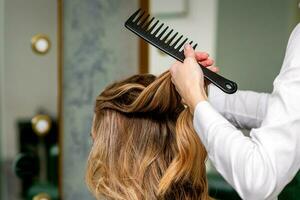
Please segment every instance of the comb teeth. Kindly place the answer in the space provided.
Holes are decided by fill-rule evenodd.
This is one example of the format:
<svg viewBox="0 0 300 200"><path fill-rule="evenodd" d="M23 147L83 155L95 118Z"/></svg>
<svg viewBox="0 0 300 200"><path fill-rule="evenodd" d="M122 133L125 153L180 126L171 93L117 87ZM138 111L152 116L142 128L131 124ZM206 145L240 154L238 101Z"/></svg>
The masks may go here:
<svg viewBox="0 0 300 200"><path fill-rule="evenodd" d="M188 38L187 38L183 41L182 42L182 43L175 49L180 50L184 44L188 41Z"/></svg>
<svg viewBox="0 0 300 200"><path fill-rule="evenodd" d="M157 20L153 16L150 20L150 15L139 9L126 21L125 26L143 38L163 51L167 53L177 59L180 58L181 60L185 58L181 50L183 46L190 39L186 38L183 40L183 35L179 35L178 31L175 34L173 29L170 30L169 27ZM189 44L193 45L193 41L190 41ZM198 45L194 44L193 48L194 48Z"/></svg>
<svg viewBox="0 0 300 200"><path fill-rule="evenodd" d="M172 30L167 33L167 35L161 40L165 42L170 35L173 31L173 28Z"/></svg>
<svg viewBox="0 0 300 200"><path fill-rule="evenodd" d="M143 16L144 16L145 12L144 10L142 13L143 14L140 14L136 20L133 22L138 23ZM138 14L138 13L137 12L137 14Z"/></svg>
<svg viewBox="0 0 300 200"><path fill-rule="evenodd" d="M175 47L178 42L180 41L183 36L182 34L172 45L171 47Z"/></svg>
<svg viewBox="0 0 300 200"><path fill-rule="evenodd" d="M169 27L168 26L159 34L158 38L160 39L167 30Z"/></svg>
<svg viewBox="0 0 300 200"><path fill-rule="evenodd" d="M139 12L140 14L141 9L139 9L134 13L133 13L129 19L128 20L128 21L132 21L132 23L138 14Z"/></svg>
<svg viewBox="0 0 300 200"><path fill-rule="evenodd" d="M178 32L176 32L170 39L167 43L169 45L175 38L178 34Z"/></svg>
<svg viewBox="0 0 300 200"><path fill-rule="evenodd" d="M156 36L160 29L163 27L164 23L162 23L155 31L153 34L155 36Z"/></svg>
<svg viewBox="0 0 300 200"><path fill-rule="evenodd" d="M129 18L125 23L126 28L127 28L151 44L179 61L183 62L185 58L182 47L190 39L186 38L182 41L183 35L178 34L178 32L172 35L174 29L172 29L167 32L168 26L164 27L164 23L159 24L159 20L152 24L155 18L153 17L149 20L150 15L145 16L145 12L140 9L132 15ZM223 91L229 94L231 94L237 91L237 85L236 83L225 78L209 70L200 64L199 64L203 71L204 77ZM193 49L196 49L197 43L193 45ZM194 41L190 41L189 44L192 45Z"/></svg>
<svg viewBox="0 0 300 200"><path fill-rule="evenodd" d="M150 16L149 13L139 25L142 26L143 26L146 21L147 21Z"/></svg>
<svg viewBox="0 0 300 200"><path fill-rule="evenodd" d="M155 18L153 16L150 21L142 28L147 29L148 29L148 28L152 22Z"/></svg>
<svg viewBox="0 0 300 200"><path fill-rule="evenodd" d="M150 34L159 22L159 20L158 20L150 27L152 28L149 28L148 32L150 32Z"/></svg>

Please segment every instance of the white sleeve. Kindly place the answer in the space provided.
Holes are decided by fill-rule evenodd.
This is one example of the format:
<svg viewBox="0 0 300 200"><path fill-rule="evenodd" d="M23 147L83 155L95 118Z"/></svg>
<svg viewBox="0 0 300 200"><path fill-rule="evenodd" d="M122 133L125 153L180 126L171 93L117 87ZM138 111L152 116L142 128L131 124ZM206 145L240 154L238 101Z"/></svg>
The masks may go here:
<svg viewBox="0 0 300 200"><path fill-rule="evenodd" d="M235 94L227 94L223 92L215 86L211 85L209 88L209 101L213 107L235 126L239 128L248 129L260 127L262 121L266 113L267 105L269 94L265 93L259 93L251 91L242 91L238 90Z"/></svg>
<svg viewBox="0 0 300 200"><path fill-rule="evenodd" d="M195 109L194 116L194 127L206 149L209 157L216 168L221 174L236 190L243 199L251 200L270 199L275 198L281 191L292 179L300 168L300 91L300 26L298 25L290 39L284 63L280 73L274 81L274 88L272 93L269 97L266 115L262 123L260 128L252 129L250 133L250 138L245 136L221 115L206 101L198 103Z"/></svg>

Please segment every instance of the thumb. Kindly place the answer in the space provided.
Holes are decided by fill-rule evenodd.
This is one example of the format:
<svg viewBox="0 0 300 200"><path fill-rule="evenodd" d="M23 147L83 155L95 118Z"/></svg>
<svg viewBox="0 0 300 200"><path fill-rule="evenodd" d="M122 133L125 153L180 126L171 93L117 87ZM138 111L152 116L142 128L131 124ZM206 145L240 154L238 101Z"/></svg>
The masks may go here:
<svg viewBox="0 0 300 200"><path fill-rule="evenodd" d="M186 44L184 47L184 54L187 59L189 57L195 59L195 52L191 45L190 44Z"/></svg>

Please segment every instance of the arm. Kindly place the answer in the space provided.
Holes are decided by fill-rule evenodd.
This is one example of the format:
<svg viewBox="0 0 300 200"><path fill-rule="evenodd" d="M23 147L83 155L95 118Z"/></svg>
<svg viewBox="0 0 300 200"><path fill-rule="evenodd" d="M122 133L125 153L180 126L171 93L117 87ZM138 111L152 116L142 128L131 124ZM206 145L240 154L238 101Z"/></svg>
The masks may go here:
<svg viewBox="0 0 300 200"><path fill-rule="evenodd" d="M258 93L250 91L242 91L238 90L235 94L226 94L213 85L209 86L209 101L213 107L235 126L239 128L248 129L260 127L262 120L265 117L269 95L270 94L264 93Z"/></svg>
<svg viewBox="0 0 300 200"><path fill-rule="evenodd" d="M177 65L172 66L171 70L173 81L179 92L185 100L192 111L195 110L194 115L194 124L196 131L201 139L207 150L209 156L216 168L224 177L237 191L243 199L270 199L276 197L287 183L292 179L300 167L300 108L299 104L300 100L300 59L300 26L298 26L291 36L284 62L280 73L275 80L273 92L269 97L266 115L262 123L260 128L251 130L250 137L245 136L232 125L209 104L206 100L205 93L197 87L199 86L204 87L203 79L194 76L198 71L197 65L190 61L183 64L183 66ZM186 55L191 60L192 50L185 49ZM199 72L199 76L204 75Z"/></svg>
<svg viewBox="0 0 300 200"><path fill-rule="evenodd" d="M256 128L260 126L263 118L264 118L266 111L269 94L263 93L258 93L250 91L238 91L234 94L226 94L213 85L211 84L209 88L209 101L215 109L219 112L228 120L237 127L240 128L247 129ZM203 52L195 52L195 58L200 64L217 73L219 71L219 67L213 66L214 62L207 53Z"/></svg>
<svg viewBox="0 0 300 200"><path fill-rule="evenodd" d="M246 137L210 106L209 102L203 101L196 106L194 117L194 125L196 130L207 150L210 158L216 168L220 173L237 191L243 199L264 199L273 198L277 196L283 188L293 177L299 169L299 159L300 153L299 149L300 141L300 136L298 132L300 129L300 108L296 109L285 110L286 102L286 98L282 99L283 94L288 87L281 85L280 88L276 88L270 98L270 103L266 117L260 129L254 129L250 132L251 137ZM297 95L293 102L288 102L293 104L300 100L300 95ZM274 109L275 107L280 109Z"/></svg>

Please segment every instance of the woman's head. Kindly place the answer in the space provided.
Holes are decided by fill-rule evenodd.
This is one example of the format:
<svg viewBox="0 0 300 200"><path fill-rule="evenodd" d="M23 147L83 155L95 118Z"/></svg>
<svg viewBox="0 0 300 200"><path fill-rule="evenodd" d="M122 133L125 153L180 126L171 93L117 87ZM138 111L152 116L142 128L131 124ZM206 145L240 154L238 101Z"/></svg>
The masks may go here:
<svg viewBox="0 0 300 200"><path fill-rule="evenodd" d="M152 75L135 75L123 81L108 86L96 99L95 112L92 130L94 141L92 149L89 156L86 175L86 180L90 189L97 198L104 197L110 199L207 199L208 195L205 168L206 151L193 129L191 113L181 104L181 99L171 81L169 71L156 78Z"/></svg>

